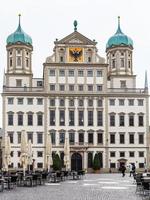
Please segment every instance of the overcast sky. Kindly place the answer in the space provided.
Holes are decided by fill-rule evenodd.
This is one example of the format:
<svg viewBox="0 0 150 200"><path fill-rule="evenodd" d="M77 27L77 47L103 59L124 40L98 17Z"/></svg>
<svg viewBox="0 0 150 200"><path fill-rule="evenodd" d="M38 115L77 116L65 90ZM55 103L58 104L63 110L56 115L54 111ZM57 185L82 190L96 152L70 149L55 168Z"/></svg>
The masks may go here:
<svg viewBox="0 0 150 200"><path fill-rule="evenodd" d="M33 62L32 66L34 77L42 77L42 73L43 63L48 56L52 54L54 45L53 43L56 38L61 39L73 32L73 22L76 18L78 22L78 31L90 39L94 39L98 42L97 47L101 56L105 57L105 47L108 39L116 32L117 26L117 16L121 16L121 27L122 31L133 39L134 45L134 57L133 61L134 65L134 72L137 76L137 87L143 87L144 83L144 76L145 70L147 70L149 80L150 70L150 66L150 0L4 0L0 0L1 4L0 9L0 72L1 76L0 81L0 87L2 92L2 84L4 68L6 69L6 42L7 36L15 31L18 25L18 14L21 13L21 25L24 31L32 37L34 50L33 53ZM0 116L0 126L2 124ZM1 105L1 98L0 103Z"/></svg>

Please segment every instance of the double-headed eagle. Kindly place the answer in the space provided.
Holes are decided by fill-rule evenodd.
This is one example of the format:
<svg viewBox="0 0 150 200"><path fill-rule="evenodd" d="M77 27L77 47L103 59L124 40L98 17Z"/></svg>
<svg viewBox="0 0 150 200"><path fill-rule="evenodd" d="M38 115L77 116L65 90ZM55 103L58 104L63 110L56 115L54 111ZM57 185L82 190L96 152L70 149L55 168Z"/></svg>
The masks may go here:
<svg viewBox="0 0 150 200"><path fill-rule="evenodd" d="M70 49L69 52L71 57L73 57L75 62L78 62L78 58L82 55L82 49L74 48L75 49Z"/></svg>

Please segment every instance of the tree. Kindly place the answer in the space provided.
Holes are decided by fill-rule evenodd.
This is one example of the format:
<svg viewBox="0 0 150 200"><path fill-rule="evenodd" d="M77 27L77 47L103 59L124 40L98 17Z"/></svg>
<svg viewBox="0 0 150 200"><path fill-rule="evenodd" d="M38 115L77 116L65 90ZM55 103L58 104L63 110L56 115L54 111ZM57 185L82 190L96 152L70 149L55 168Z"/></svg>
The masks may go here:
<svg viewBox="0 0 150 200"><path fill-rule="evenodd" d="M55 154L53 157L53 170L57 171L58 169L60 171L62 167L61 164L61 160L58 154Z"/></svg>
<svg viewBox="0 0 150 200"><path fill-rule="evenodd" d="M100 161L98 153L96 153L94 157L93 164L93 169L95 170L99 170L100 168Z"/></svg>

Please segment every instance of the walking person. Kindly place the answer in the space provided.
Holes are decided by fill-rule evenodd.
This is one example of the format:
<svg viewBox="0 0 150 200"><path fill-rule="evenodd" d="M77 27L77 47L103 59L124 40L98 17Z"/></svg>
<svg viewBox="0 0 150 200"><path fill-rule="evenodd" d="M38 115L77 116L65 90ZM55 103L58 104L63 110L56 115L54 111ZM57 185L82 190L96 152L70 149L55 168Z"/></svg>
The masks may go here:
<svg viewBox="0 0 150 200"><path fill-rule="evenodd" d="M126 176L125 175L126 168L124 164L121 166L122 177Z"/></svg>
<svg viewBox="0 0 150 200"><path fill-rule="evenodd" d="M132 173L132 164L129 164L128 168L129 166L129 177L131 177Z"/></svg>
<svg viewBox="0 0 150 200"><path fill-rule="evenodd" d="M136 169L134 162L132 165L132 173L134 177Z"/></svg>

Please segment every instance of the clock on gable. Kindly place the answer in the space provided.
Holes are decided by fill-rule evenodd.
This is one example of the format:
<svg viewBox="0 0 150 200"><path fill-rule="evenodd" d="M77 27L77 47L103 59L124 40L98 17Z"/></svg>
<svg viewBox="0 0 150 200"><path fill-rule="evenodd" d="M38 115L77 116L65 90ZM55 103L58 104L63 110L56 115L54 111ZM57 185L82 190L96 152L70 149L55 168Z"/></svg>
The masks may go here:
<svg viewBox="0 0 150 200"><path fill-rule="evenodd" d="M76 47L73 47L69 48L69 62L83 62L83 48Z"/></svg>

